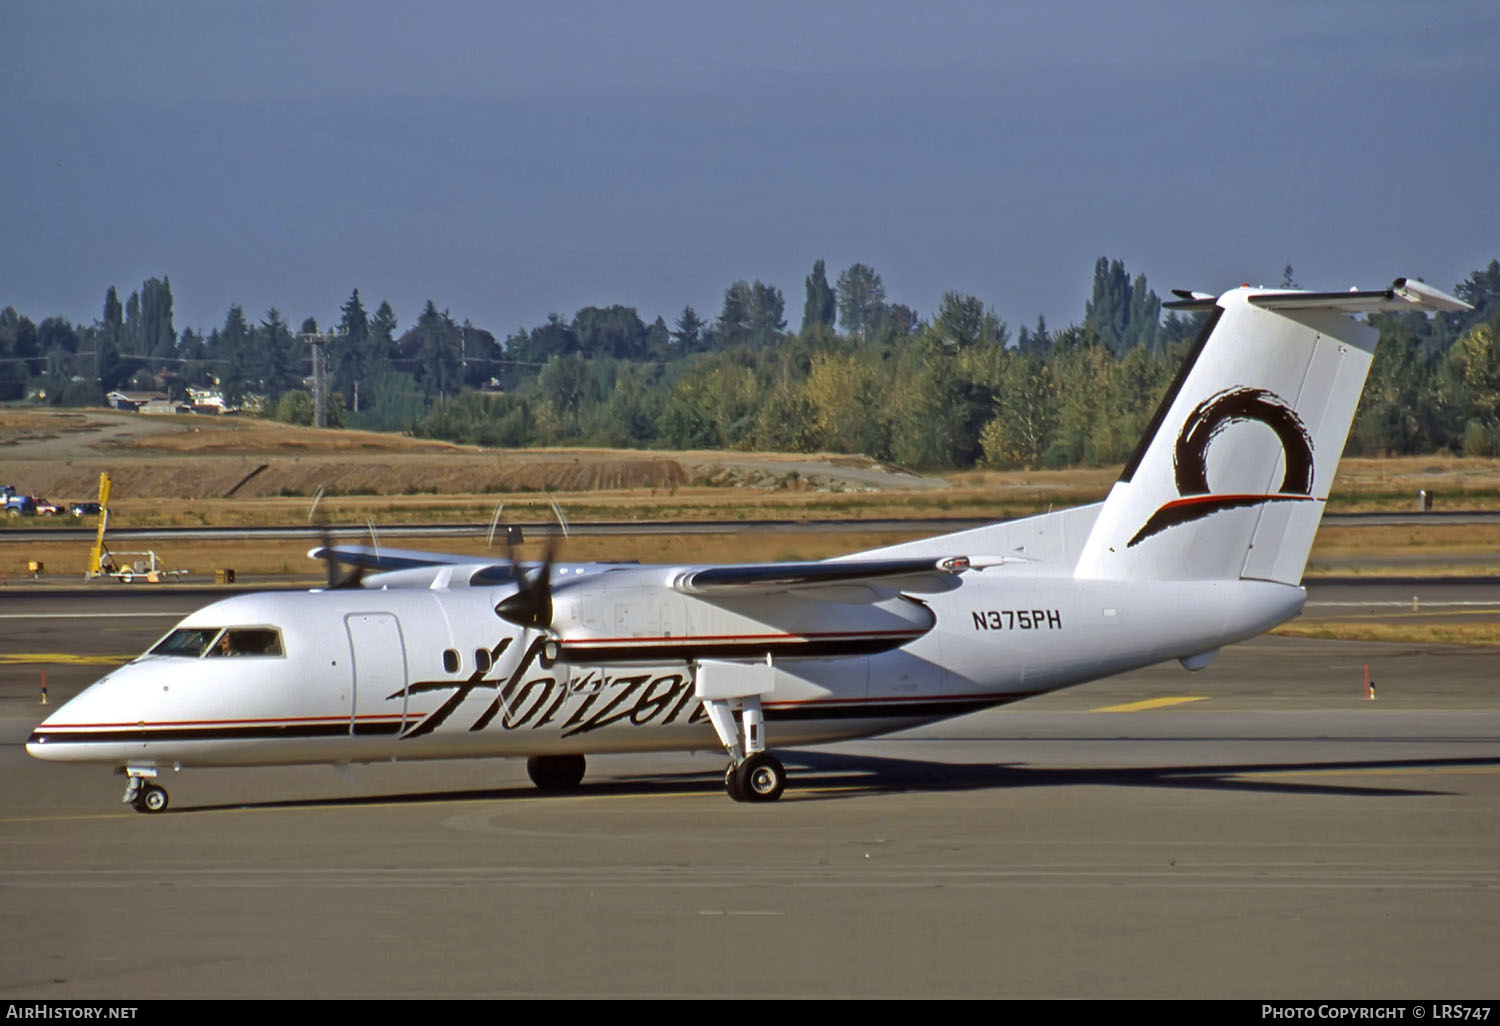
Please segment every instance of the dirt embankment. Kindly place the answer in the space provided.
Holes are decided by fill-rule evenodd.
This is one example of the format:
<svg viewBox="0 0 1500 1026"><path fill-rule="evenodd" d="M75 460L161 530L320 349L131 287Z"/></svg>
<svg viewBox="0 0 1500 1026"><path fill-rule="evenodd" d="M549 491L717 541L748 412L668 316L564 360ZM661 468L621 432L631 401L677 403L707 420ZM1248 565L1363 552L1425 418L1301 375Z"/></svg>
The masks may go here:
<svg viewBox="0 0 1500 1026"><path fill-rule="evenodd" d="M942 488L945 482L904 472L860 456L693 452L668 454L622 450L575 449L506 451L368 432L313 429L238 418L145 415L110 411L48 411L0 410L0 473L25 492L66 500L91 498L101 470L111 473L116 496L169 499L256 498L326 495L514 494L531 492L674 491L686 487L769 490L866 491Z"/></svg>

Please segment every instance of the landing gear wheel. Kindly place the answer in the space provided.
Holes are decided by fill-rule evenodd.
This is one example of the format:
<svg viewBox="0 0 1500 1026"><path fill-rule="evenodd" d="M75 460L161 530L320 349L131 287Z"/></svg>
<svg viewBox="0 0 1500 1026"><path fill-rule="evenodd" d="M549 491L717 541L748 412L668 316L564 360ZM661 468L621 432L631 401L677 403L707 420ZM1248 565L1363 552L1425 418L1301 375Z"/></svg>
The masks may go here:
<svg viewBox="0 0 1500 1026"><path fill-rule="evenodd" d="M534 784L540 789L546 791L567 791L576 790L580 785L586 769L586 760L584 755L533 756L527 760L527 772Z"/></svg>
<svg viewBox="0 0 1500 1026"><path fill-rule="evenodd" d="M780 761L768 753L760 752L745 759L733 772L738 790L743 796L737 800L752 802L768 802L777 800L783 793L786 782L786 772ZM731 797L736 793L731 789Z"/></svg>
<svg viewBox="0 0 1500 1026"><path fill-rule="evenodd" d="M738 802L743 802L748 800L746 796L735 765L731 763L726 770L724 780L726 792L732 799Z"/></svg>
<svg viewBox="0 0 1500 1026"><path fill-rule="evenodd" d="M141 789L132 803L133 807L139 812L152 814L161 812L167 808L169 803L169 798L166 790L156 785L146 784Z"/></svg>

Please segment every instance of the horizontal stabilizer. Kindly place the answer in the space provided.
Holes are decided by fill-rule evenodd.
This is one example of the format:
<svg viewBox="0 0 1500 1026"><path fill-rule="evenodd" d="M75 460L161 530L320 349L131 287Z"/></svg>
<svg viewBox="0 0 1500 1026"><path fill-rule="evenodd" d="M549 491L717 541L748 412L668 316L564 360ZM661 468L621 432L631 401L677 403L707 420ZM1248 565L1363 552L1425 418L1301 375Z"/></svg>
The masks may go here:
<svg viewBox="0 0 1500 1026"><path fill-rule="evenodd" d="M1383 290L1318 293L1308 292L1262 292L1248 296L1248 302L1259 307L1280 311L1321 309L1341 311L1348 314L1416 310L1431 312L1452 312L1473 309L1470 305L1422 282L1405 278L1397 278L1390 288Z"/></svg>
<svg viewBox="0 0 1500 1026"><path fill-rule="evenodd" d="M1313 310L1329 310L1352 314L1401 311L1454 312L1472 309L1469 304L1415 279L1397 278L1389 289L1377 290L1351 290L1344 292L1312 292L1284 290L1257 290L1248 295L1248 302L1262 308L1280 311ZM1179 299L1162 303L1163 308L1190 313L1211 311L1218 306L1217 296L1184 290L1172 290Z"/></svg>

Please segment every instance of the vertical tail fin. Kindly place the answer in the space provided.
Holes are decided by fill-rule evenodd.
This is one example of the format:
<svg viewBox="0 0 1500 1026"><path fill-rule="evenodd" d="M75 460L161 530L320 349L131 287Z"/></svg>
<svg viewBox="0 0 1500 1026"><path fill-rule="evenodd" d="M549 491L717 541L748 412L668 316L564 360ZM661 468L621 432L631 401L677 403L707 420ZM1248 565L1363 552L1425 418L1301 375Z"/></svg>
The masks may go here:
<svg viewBox="0 0 1500 1026"><path fill-rule="evenodd" d="M1421 283L1398 278L1390 289L1371 292L1319 293L1236 289L1214 300L1196 294L1170 307L1211 312L1209 323L1159 408L1144 439L1107 498L1074 570L1082 578L1225 579L1250 578L1297 584L1300 580L1373 357L1378 333L1350 315L1381 310L1462 310L1468 305Z"/></svg>

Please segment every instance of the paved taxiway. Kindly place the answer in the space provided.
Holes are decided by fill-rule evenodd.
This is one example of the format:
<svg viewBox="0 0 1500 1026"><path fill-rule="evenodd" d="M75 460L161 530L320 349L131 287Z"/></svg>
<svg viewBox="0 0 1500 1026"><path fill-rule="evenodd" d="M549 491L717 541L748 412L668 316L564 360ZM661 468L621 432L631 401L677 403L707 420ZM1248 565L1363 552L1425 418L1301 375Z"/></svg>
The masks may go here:
<svg viewBox="0 0 1500 1026"><path fill-rule="evenodd" d="M124 782L104 768L40 764L23 754L45 669L53 705L159 635L206 596L166 590L116 598L0 596L0 996L38 998L92 997L638 995L1345 997L1494 998L1500 978L1500 652L1490 649L1265 638L1227 649L1209 669L1190 675L1175 663L888 738L786 754L793 786L774 806L737 806L721 793L722 755L595 758L579 795L544 799L529 787L521 763L502 761L355 768L352 783L326 768L187 771L167 778L173 809L151 818L116 804ZM1399 583L1342 594L1312 586L1313 601L1410 601L1409 586ZM1422 603L1476 601L1500 607L1500 587L1424 591ZM1375 703L1361 689L1366 661L1380 685Z"/></svg>

